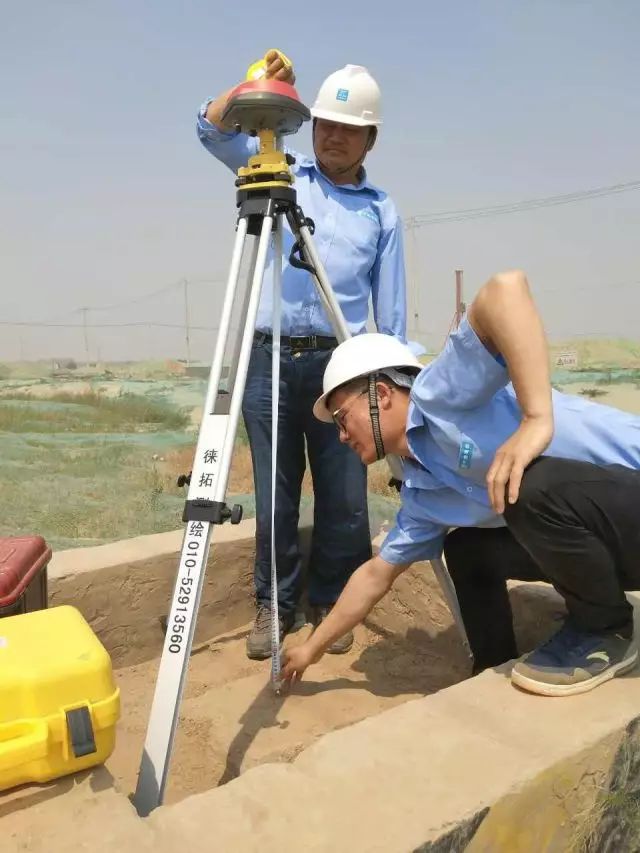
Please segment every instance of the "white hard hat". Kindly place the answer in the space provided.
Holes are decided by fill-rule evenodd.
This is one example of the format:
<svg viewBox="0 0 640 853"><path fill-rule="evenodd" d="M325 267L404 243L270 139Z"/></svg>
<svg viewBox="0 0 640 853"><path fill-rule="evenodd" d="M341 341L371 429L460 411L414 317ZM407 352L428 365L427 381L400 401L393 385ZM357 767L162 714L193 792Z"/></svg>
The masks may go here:
<svg viewBox="0 0 640 853"><path fill-rule="evenodd" d="M408 347L390 335L375 333L368 333L355 336L343 342L334 350L324 372L323 381L323 393L314 404L313 411L316 418L325 422L331 422L332 414L327 407L327 398L339 387L359 377L394 368L401 369L408 368L418 372L424 367Z"/></svg>
<svg viewBox="0 0 640 853"><path fill-rule="evenodd" d="M381 97L380 90L376 82L365 67L356 65L346 65L345 67L329 75L322 84L311 112L312 117L349 125L362 126L377 126L382 124L381 113Z"/></svg>

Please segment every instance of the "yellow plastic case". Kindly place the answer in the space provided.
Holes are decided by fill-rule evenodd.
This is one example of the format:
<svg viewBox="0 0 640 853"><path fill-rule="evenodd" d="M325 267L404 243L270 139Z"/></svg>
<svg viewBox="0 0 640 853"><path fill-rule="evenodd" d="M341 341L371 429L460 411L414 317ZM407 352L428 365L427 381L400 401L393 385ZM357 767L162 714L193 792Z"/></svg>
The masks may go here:
<svg viewBox="0 0 640 853"><path fill-rule="evenodd" d="M114 750L116 725L120 712L119 691L115 684L109 655L80 613L74 607L63 606L0 619L0 790L30 782L44 782L103 763Z"/></svg>

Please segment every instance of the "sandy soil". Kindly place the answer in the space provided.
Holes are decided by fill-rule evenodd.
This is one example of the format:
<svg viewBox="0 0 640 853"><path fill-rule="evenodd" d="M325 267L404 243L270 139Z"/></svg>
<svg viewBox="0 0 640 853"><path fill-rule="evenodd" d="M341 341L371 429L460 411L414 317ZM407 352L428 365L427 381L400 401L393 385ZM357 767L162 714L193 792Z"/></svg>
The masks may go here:
<svg viewBox="0 0 640 853"><path fill-rule="evenodd" d="M418 564L401 578L391 594L375 609L366 625L357 628L354 648L345 656L328 656L308 671L306 679L288 695L277 698L269 684L270 661L252 662L245 657L245 638L250 626L202 644L193 654L167 794L168 803L234 779L242 771L263 762L290 761L318 737L409 700L432 693L467 677L470 669L465 652L427 564ZM119 725L117 749L106 766L126 793L134 790L156 676L157 660L119 670L117 676L123 696L123 714ZM520 588L514 594L521 649L531 648L554 629L550 617L557 618L561 610L556 599L544 590L528 587L526 604ZM300 643L311 628L305 625L287 638L287 643Z"/></svg>
<svg viewBox="0 0 640 853"><path fill-rule="evenodd" d="M582 390L590 388L596 388L605 393L595 399L595 402L621 409L636 414L640 414L640 388L633 384L626 383L596 386L591 383L585 382L573 383L562 386L565 393L578 395Z"/></svg>

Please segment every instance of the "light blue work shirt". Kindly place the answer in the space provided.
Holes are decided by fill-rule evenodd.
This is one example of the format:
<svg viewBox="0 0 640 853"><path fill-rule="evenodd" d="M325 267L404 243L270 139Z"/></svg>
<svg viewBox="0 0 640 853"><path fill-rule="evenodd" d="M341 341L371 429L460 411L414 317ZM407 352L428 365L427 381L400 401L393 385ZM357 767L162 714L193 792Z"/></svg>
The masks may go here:
<svg viewBox="0 0 640 853"><path fill-rule="evenodd" d="M336 185L321 172L316 162L287 148L296 160L293 170L298 203L315 224L314 243L351 333L355 335L366 331L370 298L377 330L406 341L406 295L401 222L392 199L364 177L358 185ZM290 265L288 259L294 240L287 223L283 240L285 256L282 278L282 334L286 336L334 335L311 275ZM209 152L235 172L258 151L258 139L242 134L222 132L205 118L208 100L199 111L197 130L202 143ZM264 281L256 328L268 334L272 329L272 257Z"/></svg>
<svg viewBox="0 0 640 853"><path fill-rule="evenodd" d="M395 565L439 557L445 536L450 527L504 527L504 519L491 509L485 478L497 450L515 431L521 422L521 412L503 360L490 355L465 317L458 330L450 336L442 353L418 375L411 390L407 424L407 440L414 459L407 459L401 497L402 504L394 527L387 536L380 551L382 558ZM618 464L640 470L640 417L575 396L553 391L554 437L544 455L605 465Z"/></svg>

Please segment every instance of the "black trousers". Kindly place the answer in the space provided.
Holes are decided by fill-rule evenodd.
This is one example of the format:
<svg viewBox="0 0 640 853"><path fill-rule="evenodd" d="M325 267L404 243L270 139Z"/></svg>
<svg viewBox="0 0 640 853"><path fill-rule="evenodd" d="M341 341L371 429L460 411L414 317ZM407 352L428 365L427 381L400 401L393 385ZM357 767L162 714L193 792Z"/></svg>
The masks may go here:
<svg viewBox="0 0 640 853"><path fill-rule="evenodd" d="M564 599L571 623L578 629L590 632L622 632L630 636L633 629L632 609L623 592L640 588L640 472L619 465L605 466L541 456L526 470L518 502L505 508L506 527L493 529L477 528L458 528L447 535L444 548L446 561L455 586L474 658L474 671L500 664L517 656L510 605L506 585L507 579L550 582Z"/></svg>

